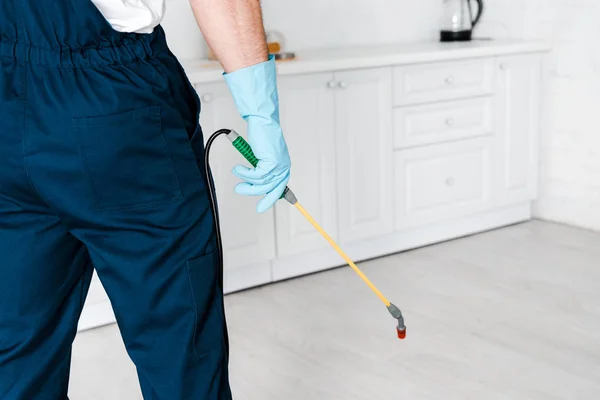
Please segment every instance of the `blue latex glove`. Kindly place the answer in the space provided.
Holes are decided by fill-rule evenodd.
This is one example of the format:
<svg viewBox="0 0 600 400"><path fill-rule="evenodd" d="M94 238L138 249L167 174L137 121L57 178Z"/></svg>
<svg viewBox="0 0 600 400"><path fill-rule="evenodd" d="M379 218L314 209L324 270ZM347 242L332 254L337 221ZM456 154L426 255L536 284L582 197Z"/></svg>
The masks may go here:
<svg viewBox="0 0 600 400"><path fill-rule="evenodd" d="M268 61L232 72L223 75L230 90L238 110L243 119L248 123L248 142L252 148L255 155L259 161L255 169L240 165L234 167L233 174L245 181L237 185L235 191L239 194L253 196L265 196L257 203L257 212L262 213L271 208L279 199L288 183L290 176L291 161L280 124L279 115L279 103L276 79L275 59L271 56Z"/></svg>

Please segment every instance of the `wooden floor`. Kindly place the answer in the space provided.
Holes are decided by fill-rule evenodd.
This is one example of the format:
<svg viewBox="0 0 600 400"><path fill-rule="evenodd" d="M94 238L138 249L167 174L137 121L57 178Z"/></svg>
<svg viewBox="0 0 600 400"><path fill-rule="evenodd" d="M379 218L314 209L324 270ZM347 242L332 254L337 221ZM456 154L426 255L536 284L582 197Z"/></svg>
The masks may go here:
<svg viewBox="0 0 600 400"><path fill-rule="evenodd" d="M349 268L338 269L230 296L226 300L232 345L232 385L236 400L309 400L314 399L421 400L501 400L600 399L600 234L543 222L531 222L368 262L361 264L366 273L405 313L409 336L404 342L396 339L394 320ZM75 344L70 396L76 400L141 400L134 368L125 353L116 326L80 333Z"/></svg>

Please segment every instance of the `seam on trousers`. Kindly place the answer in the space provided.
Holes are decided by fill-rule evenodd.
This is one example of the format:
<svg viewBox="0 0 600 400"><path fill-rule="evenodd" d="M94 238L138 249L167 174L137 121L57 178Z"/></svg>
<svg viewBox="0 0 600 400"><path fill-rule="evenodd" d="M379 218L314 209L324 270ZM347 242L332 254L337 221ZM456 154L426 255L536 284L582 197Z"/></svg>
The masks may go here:
<svg viewBox="0 0 600 400"><path fill-rule="evenodd" d="M22 144L23 162L28 182L31 188L37 196L40 201L49 207L49 206L43 199L40 193L33 182L30 174L29 169L27 158L27 154L29 153L29 149L26 145L26 140L25 139L27 128L27 114L28 104L27 99L29 75L28 71L26 66L19 66L22 71L24 76L23 87L24 91L23 96L24 107L23 108L23 119L21 135L22 137Z"/></svg>
<svg viewBox="0 0 600 400"><path fill-rule="evenodd" d="M88 258L88 261L82 275L80 289L80 305L79 314L80 316L83 311L83 310L85 303L86 298L85 287L87 282L87 278L86 274L88 273L88 268L92 268L92 272L89 279L90 283L93 278L94 267L91 261L89 261L89 253L87 253L87 248L86 250L86 254ZM82 246L84 246L83 243Z"/></svg>
<svg viewBox="0 0 600 400"><path fill-rule="evenodd" d="M17 28L17 39L23 39L28 42L28 36L25 27L21 10L20 0L14 0L13 2L13 6L15 10L15 12L18 17L19 21L19 25ZM24 36L21 38L18 36L20 35Z"/></svg>
<svg viewBox="0 0 600 400"><path fill-rule="evenodd" d="M82 160L82 164L85 174L85 178L89 183L89 187L92 200L96 212L99 208L99 204L94 190L92 184L90 180L91 175L89 170L88 165L87 157L84 151L78 136L79 132L76 130L80 128L72 126L70 131L73 138L77 146L78 152Z"/></svg>
<svg viewBox="0 0 600 400"><path fill-rule="evenodd" d="M195 342L197 334L198 322L198 313L192 280L191 277L189 262L186 265L186 271L188 278L192 298L194 307L193 308L194 333L192 339L192 346L195 359L197 356L197 354Z"/></svg>
<svg viewBox="0 0 600 400"><path fill-rule="evenodd" d="M160 126L161 137L170 162L170 164L173 170L174 177L180 192L181 196L180 200L182 200L186 197L183 188L181 184L179 175L175 166L173 159L173 154L169 145L165 132L163 119L164 117L164 111L162 107L160 107L160 114L159 118Z"/></svg>

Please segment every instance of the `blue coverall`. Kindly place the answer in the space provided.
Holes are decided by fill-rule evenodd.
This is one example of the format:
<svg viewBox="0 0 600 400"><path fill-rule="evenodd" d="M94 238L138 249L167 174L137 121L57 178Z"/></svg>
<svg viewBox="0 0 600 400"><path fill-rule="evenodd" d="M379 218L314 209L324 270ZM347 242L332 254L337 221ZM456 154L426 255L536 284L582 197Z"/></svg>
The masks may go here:
<svg viewBox="0 0 600 400"><path fill-rule="evenodd" d="M204 149L202 133L198 122L200 102L180 65L168 48L162 28L149 35L115 32L89 0L1 0L0 5L0 400L67 400L71 347L94 267L108 293L129 355L137 368L144 399L179 400L231 399L227 368L226 332L214 226L203 164Z"/></svg>

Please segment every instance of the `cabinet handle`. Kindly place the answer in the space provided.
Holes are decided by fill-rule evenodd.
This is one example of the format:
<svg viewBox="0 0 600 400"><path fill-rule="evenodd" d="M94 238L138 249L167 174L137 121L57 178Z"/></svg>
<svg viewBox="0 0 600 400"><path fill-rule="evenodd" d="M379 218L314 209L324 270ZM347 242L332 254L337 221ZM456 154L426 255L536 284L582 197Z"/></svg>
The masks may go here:
<svg viewBox="0 0 600 400"><path fill-rule="evenodd" d="M343 81L341 81L338 83L338 87L341 89L346 89L347 87L347 83Z"/></svg>
<svg viewBox="0 0 600 400"><path fill-rule="evenodd" d="M454 82L454 77L450 76L446 78L445 81L448 85L452 85Z"/></svg>
<svg viewBox="0 0 600 400"><path fill-rule="evenodd" d="M336 86L336 82L334 81L328 81L327 83L327 87L330 89L334 89Z"/></svg>
<svg viewBox="0 0 600 400"><path fill-rule="evenodd" d="M205 94L201 96L201 101L204 103L209 103L211 102L213 98L212 94Z"/></svg>
<svg viewBox="0 0 600 400"><path fill-rule="evenodd" d="M447 118L445 122L446 122L446 125L450 127L454 125L454 120L451 118Z"/></svg>
<svg viewBox="0 0 600 400"><path fill-rule="evenodd" d="M454 178L450 177L448 178L447 178L445 182L447 186L451 186L450 187L454 185L455 181L454 182Z"/></svg>

